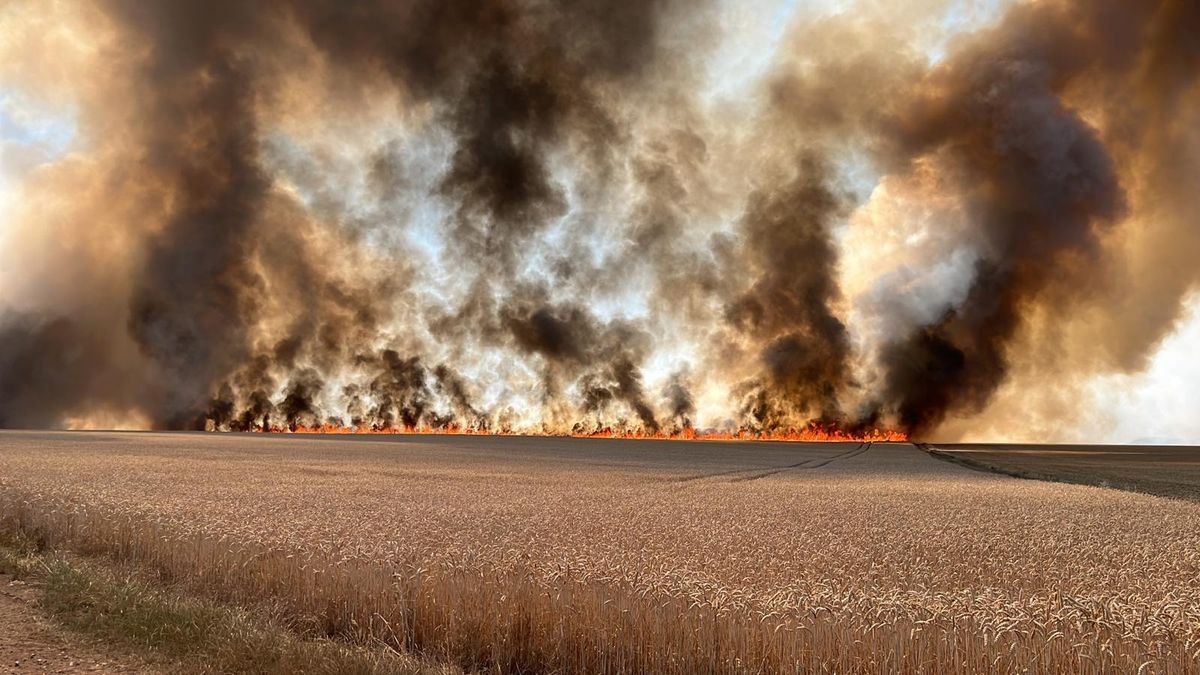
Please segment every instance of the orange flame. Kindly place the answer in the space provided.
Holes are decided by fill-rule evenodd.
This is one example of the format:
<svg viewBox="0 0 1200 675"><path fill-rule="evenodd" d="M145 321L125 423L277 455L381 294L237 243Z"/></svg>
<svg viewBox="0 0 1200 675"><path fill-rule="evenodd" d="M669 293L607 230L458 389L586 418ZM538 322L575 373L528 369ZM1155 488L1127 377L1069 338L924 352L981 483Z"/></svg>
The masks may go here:
<svg viewBox="0 0 1200 675"><path fill-rule="evenodd" d="M442 427L414 427L362 428L325 424L314 426L281 427L272 425L270 433L322 434L360 434L401 435L406 434L447 435L517 436L526 435L583 438L646 439L667 440L822 442L906 442L909 435L899 430L874 428L865 430L846 431L836 426L814 423L804 427L762 431L747 429L728 431L687 427L667 430L649 431L642 429L617 429L605 427L593 430L554 431L500 430L449 425Z"/></svg>

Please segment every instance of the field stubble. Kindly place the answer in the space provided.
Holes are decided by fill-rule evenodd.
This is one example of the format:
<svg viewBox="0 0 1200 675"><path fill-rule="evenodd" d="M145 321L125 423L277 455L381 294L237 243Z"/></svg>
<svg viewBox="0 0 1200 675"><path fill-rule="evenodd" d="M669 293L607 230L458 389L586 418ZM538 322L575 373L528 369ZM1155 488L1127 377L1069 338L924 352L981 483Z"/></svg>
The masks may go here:
<svg viewBox="0 0 1200 675"><path fill-rule="evenodd" d="M1059 445L1027 446L1000 444L952 444L928 447L938 456L973 468L1026 478L1108 487L1168 497L1200 501L1200 448L1192 446L1149 446Z"/></svg>
<svg viewBox="0 0 1200 675"><path fill-rule="evenodd" d="M517 438L349 439L213 435L0 433L0 505L8 526L39 536L45 543L134 562L224 601L279 604L298 631L395 646L471 668L540 672L1112 672L1200 672L1200 505L1097 488L1041 483L981 474L932 459L909 445L738 444Z"/></svg>

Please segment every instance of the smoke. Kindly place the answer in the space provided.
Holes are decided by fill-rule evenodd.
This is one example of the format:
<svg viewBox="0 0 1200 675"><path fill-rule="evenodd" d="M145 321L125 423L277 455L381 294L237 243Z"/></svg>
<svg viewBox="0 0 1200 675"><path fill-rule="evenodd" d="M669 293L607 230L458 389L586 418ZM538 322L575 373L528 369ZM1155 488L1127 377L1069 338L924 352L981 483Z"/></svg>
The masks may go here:
<svg viewBox="0 0 1200 675"><path fill-rule="evenodd" d="M751 194L741 226L746 243L740 259L759 269L759 276L748 290L725 307L725 320L737 330L752 337L761 347L758 357L764 372L764 381L749 383L751 407L743 412L756 427L775 428L793 419L842 419L838 398L849 373L849 344L847 331L840 319L833 314L832 305L839 297L834 272L836 257L830 229L844 202L828 185L828 170L817 158L803 157L789 182Z"/></svg>
<svg viewBox="0 0 1200 675"><path fill-rule="evenodd" d="M677 430L692 429L696 408L691 392L686 373L680 372L673 374L663 389L661 393L664 400L668 418Z"/></svg>
<svg viewBox="0 0 1200 675"><path fill-rule="evenodd" d="M615 0L359 3L287 0L258 11L236 2L81 0L52 6L14 2L0 48L0 86L28 91L76 111L79 141L70 153L23 167L7 221L0 303L0 426L138 426L249 431L308 427L425 428L586 433L605 430L668 432L725 425L770 433L813 425L859 431L891 426L921 436L997 413L997 393L1016 380L1033 389L1146 367L1148 353L1173 330L1196 280L1200 240L1191 203L1200 164L1198 9L1186 0L1020 3L976 31L943 36L955 6L933 1L893 9L869 2L827 14L800 12L737 82L720 55L748 47L722 27L723 3Z"/></svg>
<svg viewBox="0 0 1200 675"><path fill-rule="evenodd" d="M1145 3L1104 2L1073 5L1021 5L917 85L917 95L898 106L891 139L897 156L909 162L931 159L951 182L982 245L963 300L934 321L885 346L882 356L888 374L883 397L895 405L901 425L918 433L936 428L950 412L979 413L1008 375L1011 344L1030 308L1046 295L1059 313L1086 299L1090 279L1104 279L1103 236L1128 214L1128 200L1111 153L1098 131L1068 99L1074 88L1127 80L1140 63L1152 63L1169 40L1145 41L1144 35L1156 9ZM1053 289L1057 281L1074 276L1083 286L1076 290ZM1157 12L1178 15L1182 4L1167 2Z"/></svg>

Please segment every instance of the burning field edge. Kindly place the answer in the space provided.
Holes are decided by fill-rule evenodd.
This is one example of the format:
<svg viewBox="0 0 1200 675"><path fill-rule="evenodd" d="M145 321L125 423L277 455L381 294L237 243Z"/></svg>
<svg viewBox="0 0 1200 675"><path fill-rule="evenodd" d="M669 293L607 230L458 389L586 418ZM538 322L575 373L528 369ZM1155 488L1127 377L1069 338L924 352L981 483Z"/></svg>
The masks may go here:
<svg viewBox="0 0 1200 675"><path fill-rule="evenodd" d="M686 427L675 429L646 430L641 428L623 429L604 427L592 430L574 429L570 431L538 430L512 430L464 427L452 425L436 427L358 427L327 424L312 426L303 425L271 426L264 422L265 427L250 429L218 429L211 426L205 427L208 433L227 433L240 431L246 433L357 435L435 435L458 436L531 436L573 438L606 438L626 440L723 441L751 442L756 441L781 442L908 442L908 434L900 430L880 428L843 429L836 425L811 424L805 427L768 430L739 429L732 431Z"/></svg>

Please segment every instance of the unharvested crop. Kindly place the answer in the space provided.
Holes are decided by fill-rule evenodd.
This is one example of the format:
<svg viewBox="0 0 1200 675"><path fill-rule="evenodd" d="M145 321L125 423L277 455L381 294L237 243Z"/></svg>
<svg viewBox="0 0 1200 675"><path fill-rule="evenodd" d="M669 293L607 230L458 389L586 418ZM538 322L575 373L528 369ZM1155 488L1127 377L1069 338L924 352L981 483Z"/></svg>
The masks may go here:
<svg viewBox="0 0 1200 675"><path fill-rule="evenodd" d="M298 630L360 641L375 639L465 666L529 672L1048 672L1200 672L1200 505L1097 488L1041 483L976 473L932 459L909 445L736 444L523 438L348 439L206 435L5 433L0 438L0 492L6 524L40 536L46 543L130 560L213 596L242 603L279 602Z"/></svg>

